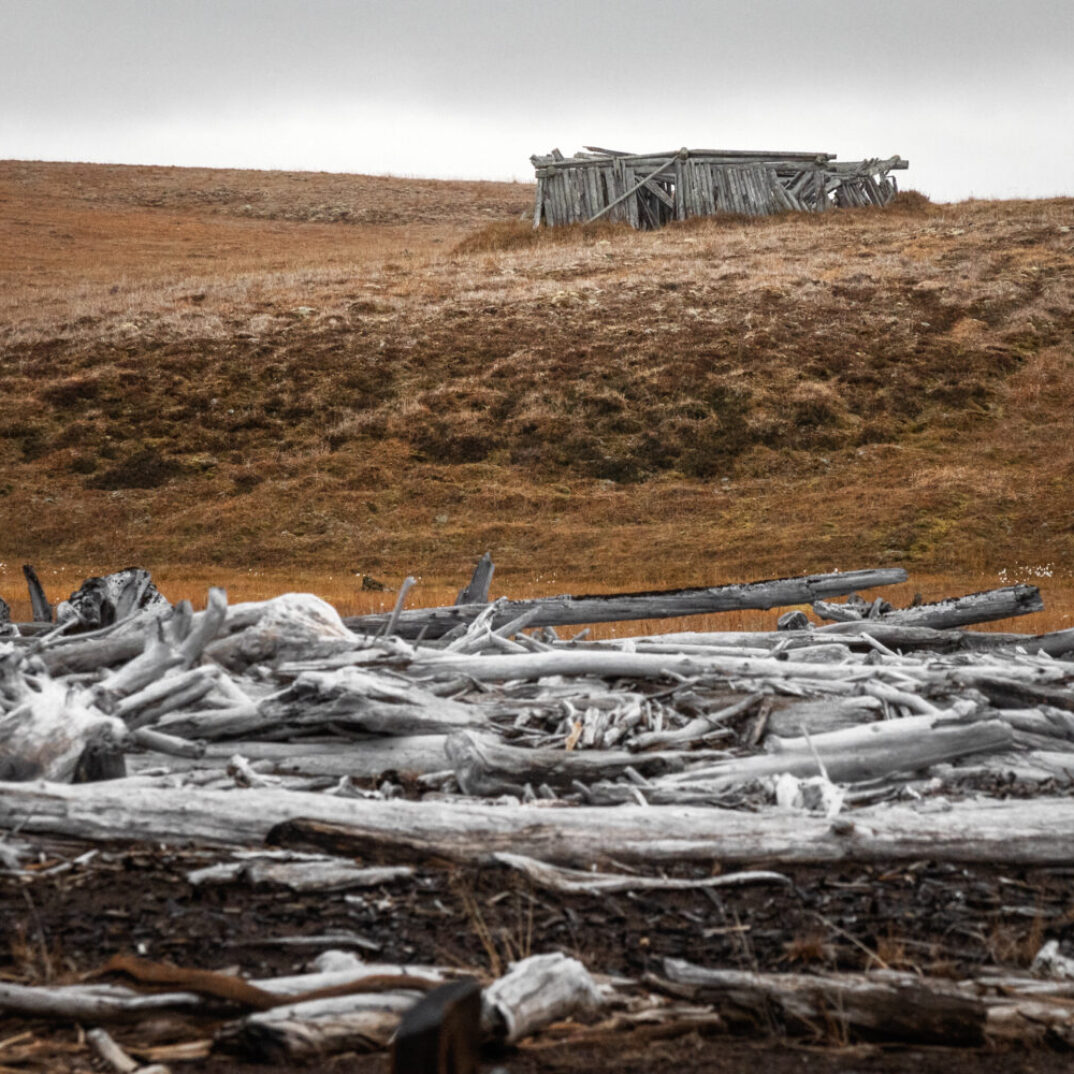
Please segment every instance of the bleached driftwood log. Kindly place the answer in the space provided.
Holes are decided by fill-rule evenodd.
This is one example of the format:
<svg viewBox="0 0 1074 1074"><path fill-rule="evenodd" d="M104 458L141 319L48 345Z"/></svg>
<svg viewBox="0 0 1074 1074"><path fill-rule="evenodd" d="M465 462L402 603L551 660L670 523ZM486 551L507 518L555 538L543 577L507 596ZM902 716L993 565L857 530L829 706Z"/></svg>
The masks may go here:
<svg viewBox="0 0 1074 1074"><path fill-rule="evenodd" d="M213 642L207 649L207 656L231 670L241 670L251 665L296 658L330 654L355 648L356 638L344 625L335 609L324 601L310 594L284 594L265 603L259 609L255 621L236 631L234 626L244 620L230 616L226 627L234 632ZM243 605L235 610L241 614Z"/></svg>
<svg viewBox="0 0 1074 1074"><path fill-rule="evenodd" d="M1061 865L1074 858L1074 800L1065 797L925 803L919 807L884 805L865 808L833 820L776 810L748 813L719 808L673 807L621 807L549 808L438 801L434 810L424 802L359 800L271 789L221 791L192 788L166 788L112 781L85 785L0 783L0 829L102 840L145 840L175 844L251 845L272 833L276 844L316 843L320 848L347 855L416 854L488 862L496 852L516 853L555 863L586 866L602 862L797 862L903 860L979 861Z"/></svg>
<svg viewBox="0 0 1074 1074"><path fill-rule="evenodd" d="M909 608L890 611L873 619L863 618L854 623L846 622L839 625L845 630L851 628L867 630L875 623L894 624L910 627L925 627L935 629L948 629L1024 615L1043 610L1044 606L1038 587L1022 584L1005 587Z"/></svg>
<svg viewBox="0 0 1074 1074"><path fill-rule="evenodd" d="M241 883L253 886L275 886L301 892L317 891L325 893L380 886L411 878L415 871L408 866L363 867L348 859L317 855L270 852L259 854L245 854L238 860L205 867L189 872L185 879L194 886Z"/></svg>
<svg viewBox="0 0 1074 1074"><path fill-rule="evenodd" d="M659 877L600 872L553 866L522 855L501 852L494 855L496 862L524 873L537 886L566 893L604 894L634 891L679 891L703 888L730 887L757 884L788 884L791 880L782 874L769 871L746 871L694 879Z"/></svg>
<svg viewBox="0 0 1074 1074"><path fill-rule="evenodd" d="M731 1023L771 1032L785 1028L795 1033L828 1034L845 1041L848 1036L891 1041L977 1047L984 1044L987 1012L984 1002L963 993L955 984L932 979L926 982L911 973L816 975L794 974L765 974L739 970L707 969L680 959L664 959L664 971L676 994L710 1003Z"/></svg>
<svg viewBox="0 0 1074 1074"><path fill-rule="evenodd" d="M193 993L179 991L142 994L126 986L99 983L62 986L48 986L32 987L0 981L0 1012L28 1018L54 1019L84 1023L125 1021L140 1016L150 1015L163 1011L194 1011L205 1007L204 998Z"/></svg>
<svg viewBox="0 0 1074 1074"><path fill-rule="evenodd" d="M218 1034L215 1044L217 1050L240 1055L248 1059L265 1062L300 1062L345 1051L365 1052L386 1048L402 1016L421 996L421 992L407 990L337 997L278 1007L249 1015L240 1022L226 1027Z"/></svg>
<svg viewBox="0 0 1074 1074"><path fill-rule="evenodd" d="M1053 656L1060 656L1074 651L1074 628L1037 635L1027 634L971 631L959 629L939 629L917 625L902 625L881 619L831 623L815 629L790 631L684 632L613 639L601 642L574 643L571 648L620 648L629 641L639 651L646 651L649 644L667 647L700 646L724 649L745 648L794 650L820 644L841 643L863 652L875 648L873 640L899 652L927 651L939 653L973 652L1020 648L1030 653L1045 652ZM562 642L556 647L566 647L572 643Z"/></svg>
<svg viewBox="0 0 1074 1074"><path fill-rule="evenodd" d="M802 777L817 775L822 764L829 778L837 782L860 782L900 772L909 772L979 753L996 752L1010 747L1014 737L1009 724L1001 720L983 720L960 724L938 715L907 717L857 726L804 738L782 739L771 736L765 741L770 752L755 756L734 758L662 777L664 783L727 785L784 773Z"/></svg>
<svg viewBox="0 0 1074 1074"><path fill-rule="evenodd" d="M170 771L184 771L194 768L223 768L236 752L252 762L271 762L270 771L276 774L370 778L393 772L404 778L451 769L445 750L446 734L408 736L355 736L345 741L336 740L274 742L245 739L204 743L178 738L194 752L186 756L197 757L197 763L168 762ZM128 770L133 774L157 769L161 759L147 755L127 754ZM131 736L136 739L145 734L158 735L158 730L143 729ZM196 727L188 723L187 732L195 735Z"/></svg>
<svg viewBox="0 0 1074 1074"><path fill-rule="evenodd" d="M534 608L540 612L528 625L535 627L670 617L748 609L763 609L810 602L825 597L845 594L865 588L895 584L906 581L906 572L898 568L812 575L732 585L629 594L555 597L505 602L491 623L495 630ZM403 611L395 625L396 633L405 638L438 638L485 612L485 603ZM381 614L346 618L343 622L356 633L377 634L388 625L390 616Z"/></svg>
<svg viewBox="0 0 1074 1074"><path fill-rule="evenodd" d="M484 990L482 1020L486 1034L509 1043L514 1043L562 1017L593 1011L601 1005L601 997L594 981L582 963L557 952L531 956L512 965L508 973Z"/></svg>
<svg viewBox="0 0 1074 1074"><path fill-rule="evenodd" d="M174 717L160 720L159 729L174 735L212 740L244 736L271 737L284 732L295 735L310 734L329 727L356 733L412 736L487 725L487 719L481 709L440 698L402 678L385 674L374 675L352 666L329 672L302 672L290 687L257 702L230 708L177 713Z"/></svg>
<svg viewBox="0 0 1074 1074"><path fill-rule="evenodd" d="M65 684L41 677L17 685L22 697L6 715L0 715L0 778L11 780L43 779L62 782L72 779L82 757L89 751L118 752L126 736L125 724L88 704L81 691L70 690Z"/></svg>

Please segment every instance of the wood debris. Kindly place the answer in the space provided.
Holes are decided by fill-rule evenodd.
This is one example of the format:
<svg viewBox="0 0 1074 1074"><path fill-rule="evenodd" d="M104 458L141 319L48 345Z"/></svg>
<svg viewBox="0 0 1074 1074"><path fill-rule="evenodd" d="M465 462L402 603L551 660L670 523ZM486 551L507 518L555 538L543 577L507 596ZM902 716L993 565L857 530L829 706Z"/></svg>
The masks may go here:
<svg viewBox="0 0 1074 1074"><path fill-rule="evenodd" d="M296 594L234 607L214 588L203 611L168 603L136 568L91 583L53 610L38 591L33 624L10 624L0 640L0 870L29 882L39 837L200 847L208 857L183 875L192 887L237 885L299 893L345 893L360 906L364 891L412 890L432 862L480 863L522 875L536 891L609 898L789 884L788 868L826 862L980 862L1065 867L1074 859L1074 631L1042 635L976 633L965 627L1041 608L1038 590L1018 585L908 609L854 596L858 588L903 580L902 571L863 571L661 593L489 602L492 562L486 556L456 605L347 620L315 596ZM759 1008L806 1034L836 1017L847 1034L959 1044L1028 1037L1073 1040L1066 997L1070 957L1044 945L1035 971L1055 982L948 982L875 970L854 975L769 974L667 963L641 1002L642 981L599 988L582 964L548 952L485 984L484 1034L513 1042L563 1018L622 1027L681 1015L684 1025L740 1026ZM77 1021L92 1028L167 1012L186 1019L217 1018L213 1048L251 1058L296 1061L341 1050L384 1048L425 987L458 977L444 968L375 970L358 963L283 983L145 963L124 954L104 968L126 979L46 986L0 981L0 1015ZM559 639L555 626L787 604L809 605L825 626L801 612L768 632L651 634L601 641ZM99 1034L89 1039L103 1061L122 1070L132 1048ZM677 873L690 864L715 868L707 875Z"/></svg>

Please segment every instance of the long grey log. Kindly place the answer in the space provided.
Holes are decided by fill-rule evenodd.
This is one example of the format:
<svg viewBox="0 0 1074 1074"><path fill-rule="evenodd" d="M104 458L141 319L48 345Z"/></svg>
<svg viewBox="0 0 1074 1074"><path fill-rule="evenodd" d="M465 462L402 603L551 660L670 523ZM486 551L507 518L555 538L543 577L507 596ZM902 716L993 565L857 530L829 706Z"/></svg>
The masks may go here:
<svg viewBox="0 0 1074 1074"><path fill-rule="evenodd" d="M390 848L472 861L492 861L494 853L509 852L558 863L587 865L610 860L641 862L786 862L929 860L1023 864L1068 864L1074 857L1074 799L1060 797L954 802L947 811L919 811L910 806L876 806L829 820L795 811L740 812L714 807L635 806L546 809L538 807L439 802L433 810L424 802L359 800L272 789L216 790L135 786L120 780L80 785L0 783L0 830L19 829L23 837L36 833L102 840L143 840L174 845L194 842L237 845L261 842L275 825L302 819L336 828L340 845L372 851Z"/></svg>
<svg viewBox="0 0 1074 1074"><path fill-rule="evenodd" d="M529 623L535 627L673 617L750 609L763 610L797 604L810 604L816 600L869 588L903 583L908 577L901 567L812 575L711 587L605 595L561 596L505 602L490 624L495 630L534 608L541 613ZM458 625L470 622L486 609L485 603L403 611L395 629L402 638L415 638L424 632L425 638L439 638ZM390 616L384 613L344 618L345 625L357 633L379 633L387 624Z"/></svg>

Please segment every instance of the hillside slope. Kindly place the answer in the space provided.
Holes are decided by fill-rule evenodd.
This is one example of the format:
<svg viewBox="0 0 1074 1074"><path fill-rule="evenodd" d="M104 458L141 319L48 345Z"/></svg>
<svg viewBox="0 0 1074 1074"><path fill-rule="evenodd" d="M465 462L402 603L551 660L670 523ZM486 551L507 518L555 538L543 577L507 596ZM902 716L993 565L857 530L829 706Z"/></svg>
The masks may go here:
<svg viewBox="0 0 1074 1074"><path fill-rule="evenodd" d="M457 575L488 547L505 567L580 581L659 584L881 563L996 571L1074 563L1074 445L1068 408L1074 384L1074 199L932 206L910 194L891 209L753 221L711 219L643 234L607 227L534 235L520 219L533 195L527 184L453 183L364 177L0 162L0 172L0 422L0 558L109 566L137 562L284 566Z"/></svg>

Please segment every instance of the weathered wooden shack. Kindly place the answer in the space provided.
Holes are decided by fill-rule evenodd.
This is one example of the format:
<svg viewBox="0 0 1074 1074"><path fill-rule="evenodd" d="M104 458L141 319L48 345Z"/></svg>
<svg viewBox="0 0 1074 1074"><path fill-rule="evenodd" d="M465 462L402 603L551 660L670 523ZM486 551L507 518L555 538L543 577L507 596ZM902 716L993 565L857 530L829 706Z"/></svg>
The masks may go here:
<svg viewBox="0 0 1074 1074"><path fill-rule="evenodd" d="M586 146L586 150L567 159L558 149L545 156L531 156L538 180L533 225L558 226L606 218L642 229L658 228L671 221L723 212L750 215L765 215L788 211L819 212L831 207L883 206L893 199L898 190L893 171L908 168L908 162L899 157L838 163L835 154L820 152L760 152L736 150L686 149L647 154L635 154Z"/></svg>

